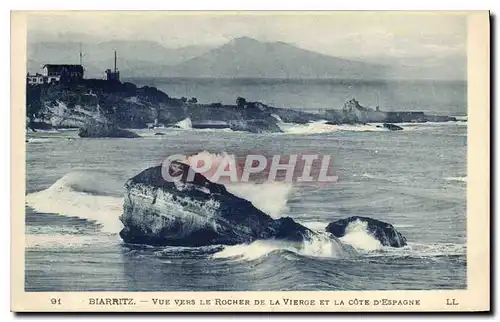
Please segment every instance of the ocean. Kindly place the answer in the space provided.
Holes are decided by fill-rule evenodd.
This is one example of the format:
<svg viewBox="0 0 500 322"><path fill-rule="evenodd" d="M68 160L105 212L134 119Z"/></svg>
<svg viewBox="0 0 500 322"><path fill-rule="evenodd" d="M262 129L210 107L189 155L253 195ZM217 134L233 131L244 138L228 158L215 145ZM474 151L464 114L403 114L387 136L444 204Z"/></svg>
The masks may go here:
<svg viewBox="0 0 500 322"><path fill-rule="evenodd" d="M285 134L256 134L218 130L166 129L137 131L143 137L136 139L80 139L74 130L27 133L26 155L25 291L210 291L377 290L464 289L466 285L466 181L467 121L463 116L460 122L403 124L404 131L390 132L372 125L337 126L315 123L305 125L281 124ZM285 243L258 241L246 245L193 247L157 247L124 244L118 235L123 204L124 182L144 169L160 164L167 156L178 153L191 154L202 152L243 154L256 150L285 155L314 151L321 155L331 155L337 182L324 186L309 184L296 185L281 183L247 186L236 191L273 217L289 216L313 230L323 230L329 222L355 215L374 218L393 224L407 239L409 245L398 249L382 246L367 233L363 225L354 225L341 241L354 247L356 254L345 254L318 240L298 249ZM442 115L467 115L466 84L455 82L356 82L221 80L145 80L133 80L139 85L153 84L173 97L197 97L199 102L214 102L232 103L239 96L277 106L313 110L342 107L343 101L354 96L362 105L375 106L378 100L381 110L420 110ZM163 137L153 134L162 131Z"/></svg>
<svg viewBox="0 0 500 322"><path fill-rule="evenodd" d="M361 105L375 108L378 104L381 110L388 111L423 111L429 114L442 115L467 115L467 83L462 81L404 80L375 80L371 81L349 80L330 80L326 79L308 80L238 79L214 79L150 78L136 79L132 78L124 81L130 81L140 86L155 86L173 97L196 97L199 103L212 103L235 104L237 96L245 97L248 101L259 101L268 105L283 108L290 108L313 112L326 109L341 109L346 101L355 98L359 101Z"/></svg>

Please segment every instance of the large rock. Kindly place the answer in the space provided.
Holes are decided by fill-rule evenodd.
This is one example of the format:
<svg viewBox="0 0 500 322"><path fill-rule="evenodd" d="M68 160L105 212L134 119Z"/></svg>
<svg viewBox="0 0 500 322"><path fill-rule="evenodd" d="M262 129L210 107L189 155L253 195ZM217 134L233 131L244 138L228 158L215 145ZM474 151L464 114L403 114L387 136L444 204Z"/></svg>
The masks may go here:
<svg viewBox="0 0 500 322"><path fill-rule="evenodd" d="M124 225L124 229L120 233L121 238L128 243L156 245L189 246L199 246L219 244L230 245L242 243L248 243L258 239L268 239L273 238L300 242L314 234L313 232L289 218L281 218L276 220L253 206L251 202L229 193L223 185L212 182L197 172L191 183L186 180L190 167L184 163L173 162L169 168L158 166L147 169L127 181L124 202L124 212L120 219ZM182 173L182 179L176 183L165 180L162 174L162 169L169 172L173 177Z"/></svg>
<svg viewBox="0 0 500 322"><path fill-rule="evenodd" d="M379 241L383 246L400 247L407 245L406 238L394 228L391 224L367 217L353 216L348 218L339 220L331 223L326 227L326 231L339 238L344 236L350 224L359 221L367 223L366 231Z"/></svg>

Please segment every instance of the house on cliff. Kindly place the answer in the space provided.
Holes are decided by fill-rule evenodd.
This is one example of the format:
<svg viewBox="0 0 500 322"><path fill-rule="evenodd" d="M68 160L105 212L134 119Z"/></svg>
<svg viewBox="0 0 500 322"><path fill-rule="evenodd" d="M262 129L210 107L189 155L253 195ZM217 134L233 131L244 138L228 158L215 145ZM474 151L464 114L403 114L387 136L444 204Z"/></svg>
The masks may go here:
<svg viewBox="0 0 500 322"><path fill-rule="evenodd" d="M72 82L77 82L82 80L84 75L84 67L80 64L76 65L70 64L45 64L42 69L42 73L33 75L27 74L27 82L30 84L41 84L57 82L69 83Z"/></svg>

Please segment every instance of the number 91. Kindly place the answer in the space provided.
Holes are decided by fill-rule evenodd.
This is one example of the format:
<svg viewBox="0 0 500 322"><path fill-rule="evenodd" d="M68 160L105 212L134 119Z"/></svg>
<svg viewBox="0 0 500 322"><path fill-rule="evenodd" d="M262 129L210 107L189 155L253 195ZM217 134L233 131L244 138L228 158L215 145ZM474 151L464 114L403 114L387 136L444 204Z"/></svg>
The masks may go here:
<svg viewBox="0 0 500 322"><path fill-rule="evenodd" d="M61 299L59 298L51 298L50 301L52 305L60 305L61 303Z"/></svg>

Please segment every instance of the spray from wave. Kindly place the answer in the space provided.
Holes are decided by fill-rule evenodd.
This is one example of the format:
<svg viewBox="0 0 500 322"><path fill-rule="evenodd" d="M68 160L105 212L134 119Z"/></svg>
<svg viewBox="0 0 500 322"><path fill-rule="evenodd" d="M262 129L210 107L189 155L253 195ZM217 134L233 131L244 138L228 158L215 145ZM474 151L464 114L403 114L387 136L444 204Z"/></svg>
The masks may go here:
<svg viewBox="0 0 500 322"><path fill-rule="evenodd" d="M268 182L264 183L242 183L226 184L226 189L231 193L239 197L250 201L254 206L275 219L281 217L288 209L287 205L288 197L292 188L291 184L283 182Z"/></svg>
<svg viewBox="0 0 500 322"><path fill-rule="evenodd" d="M366 251L372 251L377 250L382 248L382 244L367 230L367 221L355 220L357 221L352 222L347 226L345 235L339 239L345 243L352 246L356 249Z"/></svg>
<svg viewBox="0 0 500 322"><path fill-rule="evenodd" d="M192 123L190 118L186 118L176 123L176 125L182 129L192 129Z"/></svg>
<svg viewBox="0 0 500 322"><path fill-rule="evenodd" d="M291 183L287 182L271 181L265 181L260 183L252 182L233 182L221 180L216 180L218 183L223 184L229 192L236 196L250 201L254 206L275 219L281 217L287 210L287 203L289 195L293 187ZM183 161L187 164L201 160L210 164L210 168L200 173L209 180L214 181L218 168L229 156L226 152L218 153L212 153L207 151L203 151L189 156ZM230 164L223 164L227 172L232 165ZM241 172L241 169L236 169L236 172Z"/></svg>

